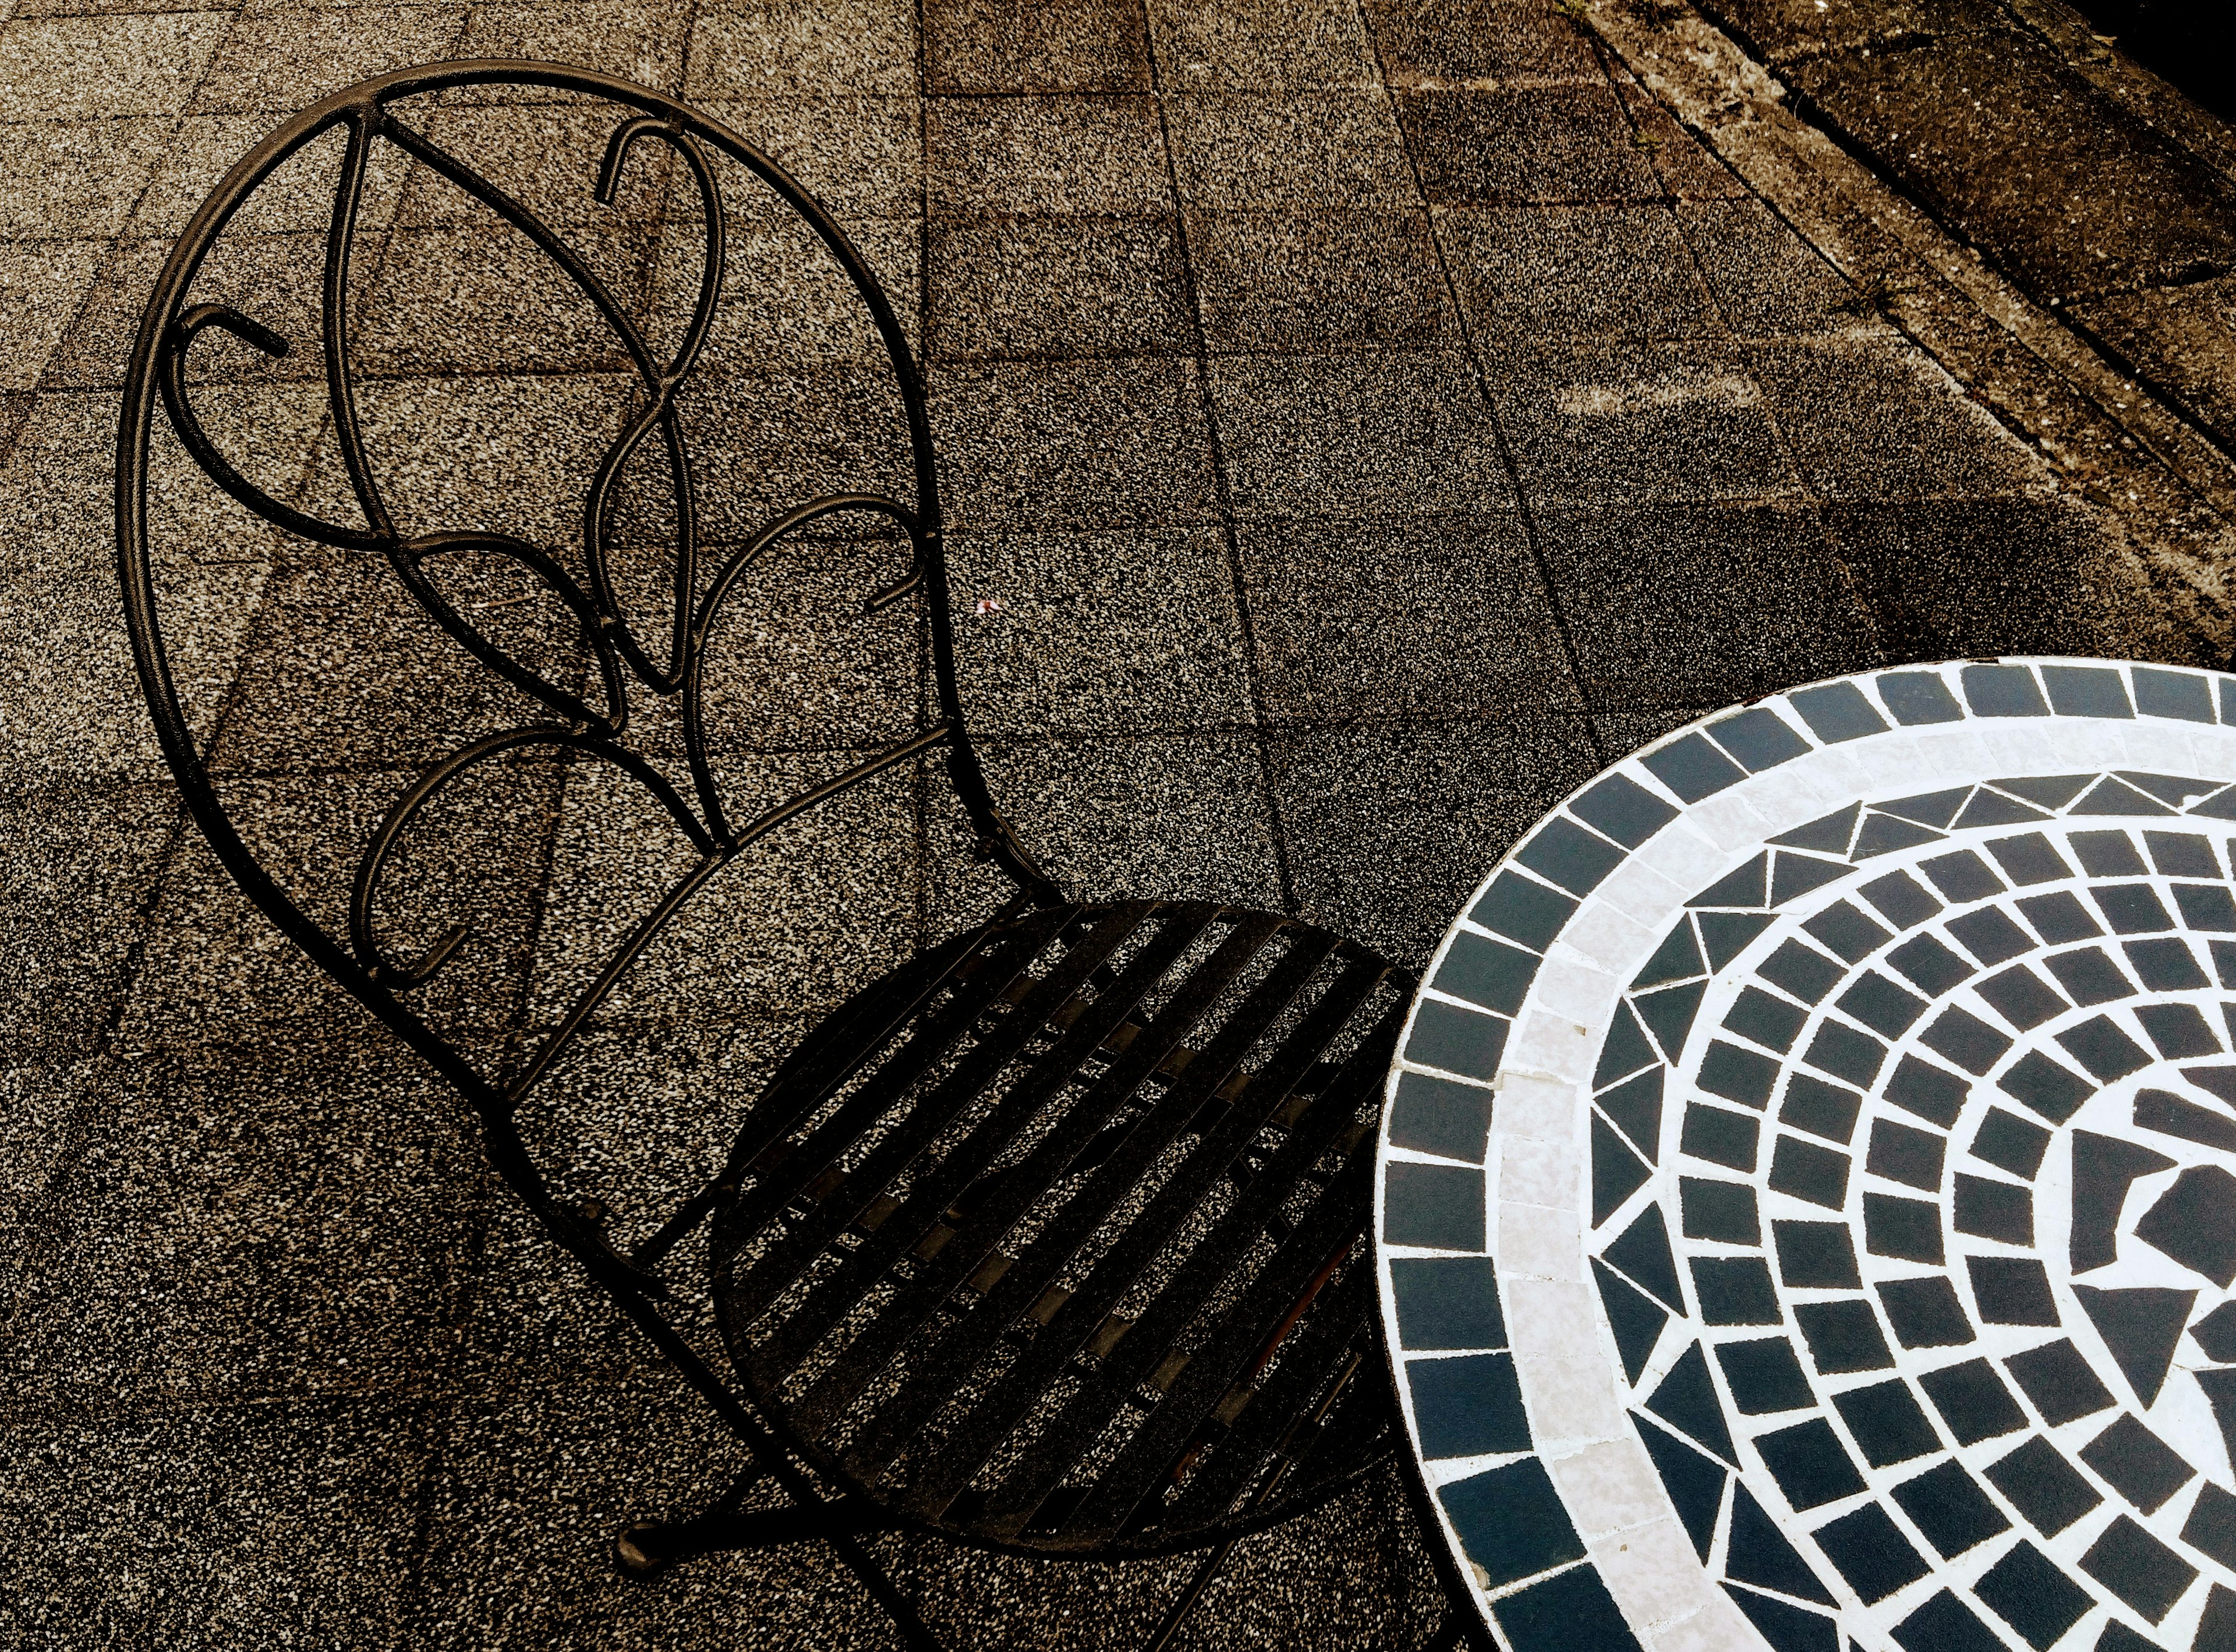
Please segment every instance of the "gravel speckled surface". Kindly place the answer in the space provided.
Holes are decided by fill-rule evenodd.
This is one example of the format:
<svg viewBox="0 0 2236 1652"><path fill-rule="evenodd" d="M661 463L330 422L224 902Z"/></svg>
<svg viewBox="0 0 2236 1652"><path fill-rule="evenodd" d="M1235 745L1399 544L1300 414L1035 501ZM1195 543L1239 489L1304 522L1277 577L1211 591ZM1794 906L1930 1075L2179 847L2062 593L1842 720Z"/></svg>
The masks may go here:
<svg viewBox="0 0 2236 1652"><path fill-rule="evenodd" d="M132 679L111 564L111 431L130 332L169 242L222 167L288 112L357 76L414 60L496 51L587 62L694 98L800 171L877 267L925 362L948 504L962 680L998 801L1081 892L1220 897L1288 909L1419 964L1460 898L1541 812L1606 760L1715 706L1885 661L2007 649L2204 661L2226 642L2173 616L2120 537L1621 71L1589 30L1549 4L796 0L553 6L0 2L0 1642L35 1648L874 1648L892 1636L861 1589L816 1544L708 1560L638 1586L607 1558L621 1524L702 1504L742 1461L709 1413L503 1195L443 1088L246 906L173 801ZM556 1180L642 1232L717 1158L754 1083L848 985L954 928L978 895L931 776L901 770L753 857L645 960L529 1125ZM215 494L162 436L153 508L175 670L222 785L312 901L331 904L404 769L522 709L408 637L411 615L383 578L269 530ZM399 165L375 168L358 257L365 412L387 485L435 526L483 521L562 544L581 500L563 464L604 444L628 391L594 317L446 183ZM499 915L434 1008L475 1061L501 1070L662 864L591 773L524 761L485 778L502 843L455 823L384 912L400 952L440 931L445 891L475 885ZM725 308L687 408L715 539L895 455L894 399L856 373L865 338L822 257L766 211L732 224L746 299ZM831 770L925 693L908 617L849 618L876 545L832 537L772 565L739 615L717 767L739 800ZM1391 1470L1308 1517L1242 1544L1181 1637L1185 1648L1412 1646L1433 1633L1441 1606ZM562 220L632 301L674 306L702 257L681 174L648 164L599 229L583 202L604 128L567 103L450 102L424 120ZM957 1647L1128 1646L1153 1627L1191 1563L1062 1566L883 1537L871 1544L935 1629ZM217 339L196 346L205 419L264 485L330 514L350 507L314 385L315 351L273 365ZM230 234L207 284L306 341L331 149L313 147ZM579 670L561 629L484 567L456 576L522 651Z"/></svg>

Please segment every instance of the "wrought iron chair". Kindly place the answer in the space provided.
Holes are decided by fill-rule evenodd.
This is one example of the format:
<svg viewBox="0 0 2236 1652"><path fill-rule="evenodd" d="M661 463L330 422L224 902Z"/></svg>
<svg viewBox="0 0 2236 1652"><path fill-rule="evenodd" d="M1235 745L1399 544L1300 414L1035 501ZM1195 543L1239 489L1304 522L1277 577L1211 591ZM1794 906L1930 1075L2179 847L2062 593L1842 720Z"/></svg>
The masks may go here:
<svg viewBox="0 0 2236 1652"><path fill-rule="evenodd" d="M1212 1551L1157 1633L1166 1641L1235 1539L1308 1510L1385 1459L1397 1437L1371 1305L1368 1179L1383 1076L1413 981L1367 948L1289 918L1203 902L1069 900L994 808L958 697L934 455L918 373L887 297L837 224L783 169L734 133L671 98L612 77L544 63L444 63L363 82L305 110L255 146L206 200L168 261L140 326L122 405L116 500L121 579L140 676L169 767L217 856L257 908L459 1091L503 1179L749 1446L755 1467L704 1513L620 1534L619 1561L642 1576L698 1553L812 1537L830 1542L915 1645L932 1639L858 1538L899 1528L1012 1553L1094 1558ZM856 993L812 1030L746 1105L726 1165L627 1254L609 1235L595 1189L556 1185L520 1128L522 1105L657 936L747 847L873 777L937 752L983 861L1010 889L992 915ZM385 816L358 846L345 924L319 921L293 873L268 868L237 825L172 680L148 538L150 455L156 401L207 477L264 522L407 592L431 650L506 682L536 708L529 721L411 756ZM359 412L351 253L378 148L416 160L528 237L605 319L637 378L633 409L587 481L579 547L477 528L404 533ZM424 1010L428 984L474 948L477 918L466 912L416 957L399 958L381 936L385 879L431 812L473 774L539 750L641 794L694 846L690 865L649 902L573 1000L502 1076ZM912 500L862 490L793 501L702 569L696 475L677 408L720 297L727 241L721 157L746 168L829 249L873 324L904 411ZM862 607L919 601L935 691L914 733L747 819L735 817L708 751L701 706L707 643L744 575L777 543L845 514L882 519L906 539L909 571ZM275 359L304 346L239 306L187 302L227 223L292 155L335 133L343 148L317 302L326 410L360 523L283 503L221 452L198 416L189 355L201 335L222 331ZM668 151L705 228L703 274L670 359L563 234L421 130L418 115L443 94L530 89L619 106L594 193L605 204L647 145ZM444 582L462 557L522 572L580 629L580 677L524 655ZM672 477L674 527L660 602L637 602L610 568L616 477L641 450ZM714 1309L737 1382L721 1379L671 1315L678 1245L706 1231ZM632 740L632 701L680 714L680 780L662 772L660 740ZM749 1511L756 1476L773 1477L787 1505Z"/></svg>

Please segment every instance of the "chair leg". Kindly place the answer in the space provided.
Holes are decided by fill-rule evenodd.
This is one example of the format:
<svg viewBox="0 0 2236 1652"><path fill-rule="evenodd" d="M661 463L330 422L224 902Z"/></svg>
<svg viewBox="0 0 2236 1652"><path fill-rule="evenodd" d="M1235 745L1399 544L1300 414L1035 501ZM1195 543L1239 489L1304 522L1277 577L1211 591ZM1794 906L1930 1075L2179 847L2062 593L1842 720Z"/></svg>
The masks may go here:
<svg viewBox="0 0 2236 1652"><path fill-rule="evenodd" d="M944 1652L935 1636L855 1538L858 1534L891 1528L891 1517L855 1498L806 1504L792 1501L776 1508L747 1511L740 1508L746 1495L766 1475L758 1463L746 1469L713 1504L699 1515L678 1522L635 1522L615 1536L615 1560L625 1575L642 1582L657 1578L681 1563L703 1555L816 1539L829 1541L894 1621L911 1652Z"/></svg>
<svg viewBox="0 0 2236 1652"><path fill-rule="evenodd" d="M1175 1600L1145 1646L1144 1652L1166 1652L1180 1628L1225 1563L1235 1544L1232 1538L1215 1548L1201 1563L1180 1596Z"/></svg>

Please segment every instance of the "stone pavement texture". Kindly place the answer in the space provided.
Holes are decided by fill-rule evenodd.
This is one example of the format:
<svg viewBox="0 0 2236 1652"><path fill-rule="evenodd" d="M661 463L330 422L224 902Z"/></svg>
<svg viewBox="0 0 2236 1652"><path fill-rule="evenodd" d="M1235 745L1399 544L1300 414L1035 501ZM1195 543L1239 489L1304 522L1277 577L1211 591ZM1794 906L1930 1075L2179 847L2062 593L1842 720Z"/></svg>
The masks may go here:
<svg viewBox="0 0 2236 1652"><path fill-rule="evenodd" d="M222 168L284 115L362 75L444 56L522 55L586 63L681 92L767 147L825 196L883 278L926 365L950 521L963 680L999 801L1048 861L1083 892L1207 896L1288 908L1418 964L1463 894L1531 819L1606 761L1706 709L1895 660L2030 650L2217 663L2228 625L2206 558L2179 580L2135 551L2139 517L2008 426L1930 354L1630 72L1587 19L1536 3L990 5L962 0L165 9L155 0L13 0L0 34L0 1359L12 1457L0 1467L0 1634L26 1646L882 1646L888 1629L856 1585L813 1546L703 1562L649 1588L623 1583L605 1560L617 1525L706 1499L739 1461L700 1405L500 1195L444 1091L247 908L178 812L132 681L113 576L109 487L123 354L168 242ZM616 1001L536 1125L559 1178L642 1223L717 1161L751 1084L849 981L954 928L970 896L929 785L905 773L745 867ZM416 654L388 586L252 523L159 444L155 517L175 664L217 769L306 898L327 903L404 769L513 710ZM525 252L430 176L395 165L372 181L358 291L368 416L389 464L439 513L481 510L559 543L569 520L558 468L603 439L621 362ZM773 501L891 453L858 322L780 219L746 214L731 242L754 298L720 317L700 415L709 533L734 539ZM523 766L492 797L516 842L458 837L407 878L398 925L429 934L443 885L481 878L513 916L437 996L445 1023L502 1061L508 1020L535 1021L657 874L586 777ZM924 674L904 608L884 629L845 618L872 546L832 543L767 570L751 666L726 687L723 774L740 787L798 783L906 717ZM1440 1616L1418 1537L1387 1478L1241 1550L1187 1631L1189 1646L1415 1644ZM672 178L649 168L605 216L583 204L605 126L562 104L446 102L424 121L565 220L632 299L655 310L690 282L697 228ZM1134 1644L1189 1563L1062 1568L887 1539L878 1548L931 1622L957 1645ZM339 473L302 359L261 364L221 340L208 348L203 416L256 477L335 511ZM228 234L204 286L306 340L332 150L316 150Z"/></svg>

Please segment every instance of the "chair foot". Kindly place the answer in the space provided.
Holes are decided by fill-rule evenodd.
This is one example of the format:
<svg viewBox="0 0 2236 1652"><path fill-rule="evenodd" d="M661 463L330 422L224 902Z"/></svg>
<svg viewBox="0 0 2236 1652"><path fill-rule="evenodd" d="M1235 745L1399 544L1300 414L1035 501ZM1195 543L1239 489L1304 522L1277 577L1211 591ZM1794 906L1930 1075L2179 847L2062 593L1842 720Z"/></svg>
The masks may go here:
<svg viewBox="0 0 2236 1652"><path fill-rule="evenodd" d="M615 1562L625 1575L645 1582L658 1577L683 1561L705 1555L814 1539L832 1539L889 1528L894 1522L882 1511L856 1498L743 1511L740 1507L747 1491L762 1477L758 1468L746 1471L707 1511L684 1521L637 1521L624 1528L615 1539Z"/></svg>

